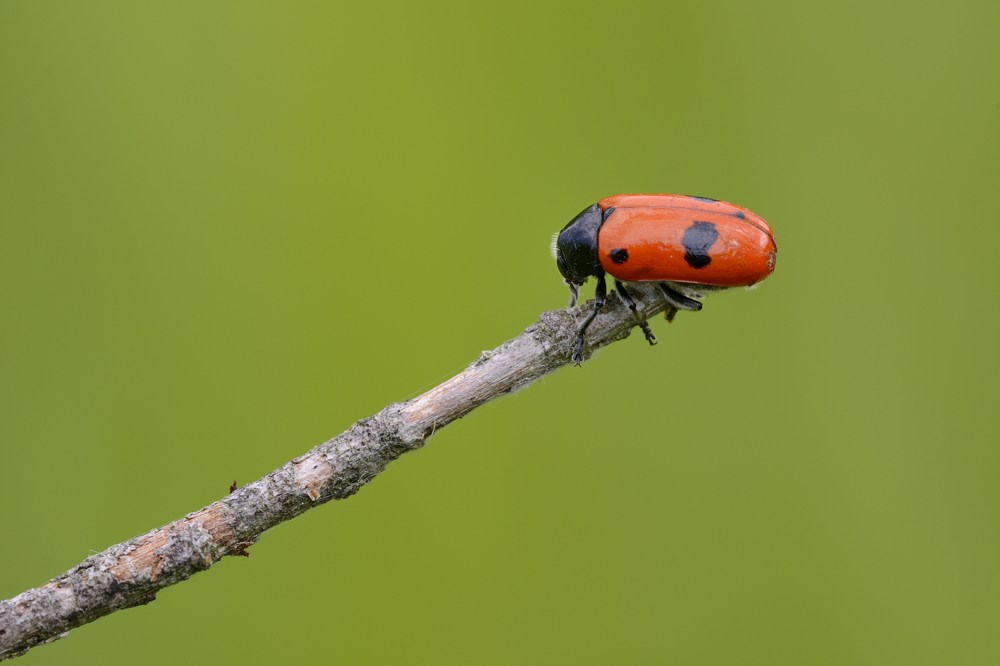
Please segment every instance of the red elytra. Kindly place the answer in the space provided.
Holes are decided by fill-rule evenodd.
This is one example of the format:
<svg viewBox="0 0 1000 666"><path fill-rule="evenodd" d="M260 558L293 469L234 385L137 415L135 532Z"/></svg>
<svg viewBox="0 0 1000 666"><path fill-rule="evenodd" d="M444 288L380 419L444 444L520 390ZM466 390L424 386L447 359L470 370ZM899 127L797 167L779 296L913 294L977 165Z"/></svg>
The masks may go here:
<svg viewBox="0 0 1000 666"><path fill-rule="evenodd" d="M667 281L732 287L753 285L773 273L777 250L772 231L765 221L751 211L726 202L680 195L616 195L601 200L598 205L604 214L597 241L599 261L606 273L625 281Z"/></svg>

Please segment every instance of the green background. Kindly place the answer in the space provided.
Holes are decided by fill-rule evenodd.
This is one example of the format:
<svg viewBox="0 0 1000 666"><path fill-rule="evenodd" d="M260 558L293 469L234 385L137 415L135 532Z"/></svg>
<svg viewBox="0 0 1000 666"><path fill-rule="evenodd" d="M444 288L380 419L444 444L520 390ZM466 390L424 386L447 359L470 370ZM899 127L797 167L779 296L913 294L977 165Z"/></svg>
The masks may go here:
<svg viewBox="0 0 1000 666"><path fill-rule="evenodd" d="M56 2L0 1L0 401L1 598L43 582L96 552L222 497L233 478L248 483L390 402L415 397L567 300L548 250L549 236L586 205L616 192L681 192L730 200L760 213L774 228L780 250L776 273L761 288L710 297L703 312L652 322L661 343L651 350L637 335L454 423L347 501L328 504L266 534L251 550L160 594L156 603L106 617L22 658L25 664L391 663L1000 664L1000 451L997 446L997 244L1000 239L1000 6L995 2L783 2L595 3Z"/></svg>

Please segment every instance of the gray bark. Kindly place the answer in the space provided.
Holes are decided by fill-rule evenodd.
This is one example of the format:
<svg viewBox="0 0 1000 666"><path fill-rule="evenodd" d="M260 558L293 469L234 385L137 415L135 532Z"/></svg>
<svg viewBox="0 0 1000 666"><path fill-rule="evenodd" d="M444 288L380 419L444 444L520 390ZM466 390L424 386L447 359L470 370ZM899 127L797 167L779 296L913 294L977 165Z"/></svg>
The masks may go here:
<svg viewBox="0 0 1000 666"><path fill-rule="evenodd" d="M68 631L115 611L152 602L158 590L189 578L228 555L243 555L263 532L318 505L352 495L402 453L418 448L436 431L487 402L518 389L569 362L577 328L593 306L589 303L578 309L547 311L521 334L493 350L484 352L462 372L418 397L403 403L394 403L264 477L231 492L223 498L176 521L95 554L45 584L0 603L0 660L24 654L29 648L64 637ZM585 354L628 336L636 321L614 294L588 331ZM653 286L636 285L633 291L643 315L649 318L668 307Z"/></svg>

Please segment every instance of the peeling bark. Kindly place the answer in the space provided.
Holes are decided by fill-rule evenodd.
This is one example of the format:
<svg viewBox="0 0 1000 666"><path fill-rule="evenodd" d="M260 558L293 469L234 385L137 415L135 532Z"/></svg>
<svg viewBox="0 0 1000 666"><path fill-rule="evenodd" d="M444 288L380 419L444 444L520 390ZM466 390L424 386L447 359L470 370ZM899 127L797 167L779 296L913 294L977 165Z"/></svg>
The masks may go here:
<svg viewBox="0 0 1000 666"><path fill-rule="evenodd" d="M21 655L34 646L61 638L72 629L115 611L151 602L158 590L186 579L228 555L248 555L246 549L266 530L328 500L350 497L401 454L420 447L436 431L487 402L518 389L569 362L577 328L593 306L589 302L581 308L546 312L520 335L491 351L485 352L462 372L422 395L405 403L394 403L264 477L183 518L96 554L45 584L0 603L0 660ZM636 321L617 298L610 298L606 307L588 329L586 353L628 336ZM633 290L644 316L650 317L668 308L655 289L636 285Z"/></svg>

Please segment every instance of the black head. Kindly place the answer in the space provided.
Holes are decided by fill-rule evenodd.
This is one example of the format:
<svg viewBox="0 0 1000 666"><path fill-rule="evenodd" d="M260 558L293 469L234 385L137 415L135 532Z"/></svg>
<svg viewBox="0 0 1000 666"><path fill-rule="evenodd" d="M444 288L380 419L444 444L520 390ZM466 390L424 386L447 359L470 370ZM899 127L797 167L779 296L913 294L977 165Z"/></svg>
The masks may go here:
<svg viewBox="0 0 1000 666"><path fill-rule="evenodd" d="M598 204L594 204L583 211L567 224L558 235L555 246L557 265L566 282L571 286L571 291L575 291L574 286L582 285L588 277L604 274L598 258L597 240L598 231L603 221L603 213Z"/></svg>

